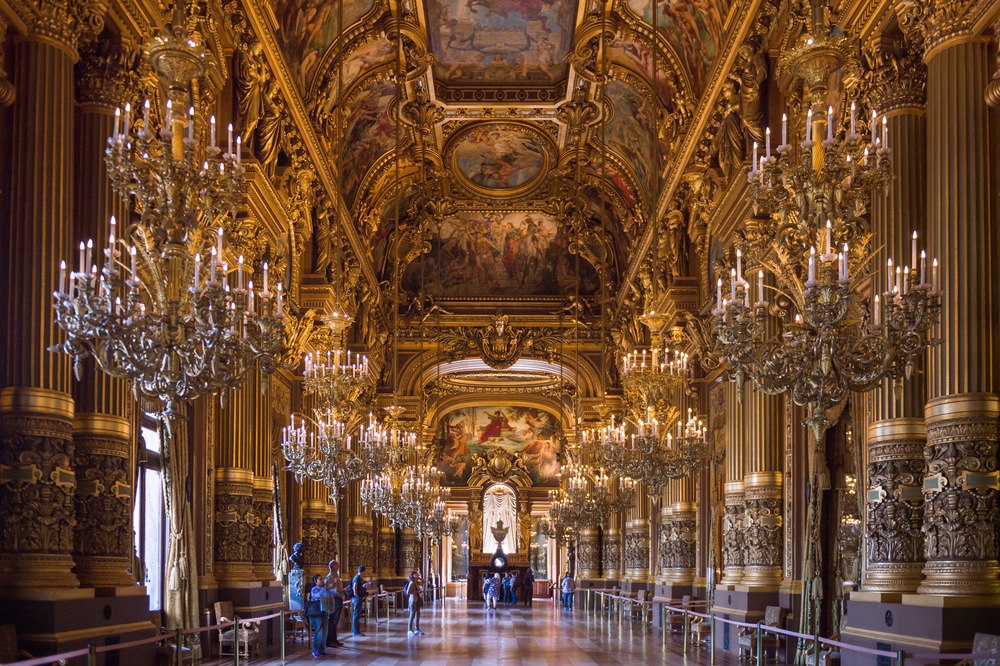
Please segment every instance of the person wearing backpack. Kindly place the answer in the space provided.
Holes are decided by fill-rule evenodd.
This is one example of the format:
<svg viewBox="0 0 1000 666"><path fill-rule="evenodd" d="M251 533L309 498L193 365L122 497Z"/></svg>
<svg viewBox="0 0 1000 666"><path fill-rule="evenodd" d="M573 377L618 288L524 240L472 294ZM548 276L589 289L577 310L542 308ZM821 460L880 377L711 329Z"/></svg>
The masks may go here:
<svg viewBox="0 0 1000 666"><path fill-rule="evenodd" d="M329 592L320 573L313 577L313 586L310 592L310 597L306 604L305 613L310 622L312 630L312 657L320 657L328 654L325 650L326 645L328 614L325 609L329 604Z"/></svg>
<svg viewBox="0 0 1000 666"><path fill-rule="evenodd" d="M423 586L418 572L412 571L403 592L407 596L408 602L409 617L408 626L408 636L418 636L424 634L419 628L420 613L423 603Z"/></svg>
<svg viewBox="0 0 1000 666"><path fill-rule="evenodd" d="M367 588L369 584L364 581L363 574L365 570L364 565L358 565L357 573L352 579L350 587L352 602L352 636L365 636L360 630L359 625L362 607L364 603L364 599L368 596L368 592Z"/></svg>

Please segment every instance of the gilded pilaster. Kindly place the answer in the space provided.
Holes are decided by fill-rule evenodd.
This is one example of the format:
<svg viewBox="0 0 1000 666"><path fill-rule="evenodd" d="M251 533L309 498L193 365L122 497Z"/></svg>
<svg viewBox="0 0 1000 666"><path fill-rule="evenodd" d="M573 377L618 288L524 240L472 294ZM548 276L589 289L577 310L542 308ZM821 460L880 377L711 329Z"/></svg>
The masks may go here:
<svg viewBox="0 0 1000 666"><path fill-rule="evenodd" d="M868 448L865 539L866 557L865 579L861 588L866 592L899 593L915 592L921 581L924 556L924 536L922 531L924 507L922 485L925 469L923 454L926 442L926 429L922 417L884 420L868 425Z"/></svg>
<svg viewBox="0 0 1000 666"><path fill-rule="evenodd" d="M990 150L992 142L988 112L982 94L990 78L987 39L970 34L966 3L925 3L923 21L927 69L928 223L931 250L941 257L940 282L942 292L941 345L931 350L928 366L928 391L930 399L924 411L927 430L924 527L927 561L918 593L941 595L995 594L1000 591L997 534L998 520L997 424L1000 402L995 394L998 370L997 339L996 249L991 200Z"/></svg>
<svg viewBox="0 0 1000 666"><path fill-rule="evenodd" d="M599 537L598 530L592 526L580 530L577 540L577 545L576 549L577 559L578 576L583 579L599 578L600 553L599 548Z"/></svg>
<svg viewBox="0 0 1000 666"><path fill-rule="evenodd" d="M744 540L744 516L745 510L744 481L729 481L725 484L722 550L723 560L723 576L718 585L723 586L736 585L742 581L745 561Z"/></svg>
<svg viewBox="0 0 1000 666"><path fill-rule="evenodd" d="M627 522L625 527L624 548L625 578L630 580L637 581L646 581L650 576L650 523L648 518L635 518ZM642 505L646 502L644 497L639 499Z"/></svg>

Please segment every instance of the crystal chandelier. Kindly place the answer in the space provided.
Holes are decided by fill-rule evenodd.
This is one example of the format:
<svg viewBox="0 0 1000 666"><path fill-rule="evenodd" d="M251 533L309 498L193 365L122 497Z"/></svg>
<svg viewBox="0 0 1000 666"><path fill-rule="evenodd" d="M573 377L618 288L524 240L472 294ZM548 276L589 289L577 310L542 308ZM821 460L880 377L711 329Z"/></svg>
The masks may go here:
<svg viewBox="0 0 1000 666"><path fill-rule="evenodd" d="M855 107L851 106L850 131L841 138L834 130L833 108L827 111L827 138L818 146L813 139L810 109L799 162L794 162L783 119L782 142L773 156L767 142L765 155L755 159L749 177L755 215L747 224L743 248L736 251L736 267L730 270L728 298L718 280L713 324L732 375L738 386L748 377L766 394L789 392L795 403L807 407L807 422L817 439L836 422L827 415L828 410L845 399L850 391L869 391L889 376L899 383L911 375L916 359L933 340L930 333L938 321L941 310L937 260L928 269L926 252L920 250L914 233L909 264L902 267L888 259L888 288L866 308L857 284L869 273L871 236L863 219L870 195L888 185L890 174L888 135L884 117L880 137L874 111L870 139L856 133ZM765 273L773 275L777 306L769 309L765 296ZM744 259L757 270L756 299L751 303L754 291L742 272Z"/></svg>
<svg viewBox="0 0 1000 666"><path fill-rule="evenodd" d="M346 424L338 419L336 410L329 409L317 410L317 419L309 425L303 418L297 426L293 414L290 425L282 429L281 450L288 464L286 469L292 472L300 483L306 478L322 483L330 490L330 496L336 503L341 495L341 489L364 476L364 462L357 452L358 442L346 433Z"/></svg>
<svg viewBox="0 0 1000 666"><path fill-rule="evenodd" d="M665 316L650 312L641 317L642 322L651 330L651 348L635 349L623 357L621 365L621 382L626 401L636 418L651 409L664 422L667 418L667 413L672 406L676 393L686 387L691 377L688 354L676 347L680 340L661 341L660 332L668 321Z"/></svg>
<svg viewBox="0 0 1000 666"><path fill-rule="evenodd" d="M169 33L145 47L146 58L168 87L164 127L156 134L151 130L149 101L144 104L142 128L132 133L130 105L116 111L114 131L108 142L106 162L112 187L142 214L120 232L113 217L103 262L95 256L93 240L81 243L78 267L67 274L66 261L61 261L59 290L54 294L55 320L68 336L58 349L72 356L78 378L82 360L90 355L107 374L132 381L133 390L164 402L160 415L168 425L180 403L238 386L257 359L265 376L273 372L284 349L284 308L281 283L271 284L265 262L259 287L247 280L242 256L228 259L220 221L243 203L245 182L238 137L234 151L231 124L227 151L217 148L215 116L209 118L210 142L204 146L194 137L197 120L193 107L183 112L192 82L205 73L205 50L184 33L183 23L177 20Z"/></svg>
<svg viewBox="0 0 1000 666"><path fill-rule="evenodd" d="M349 350L337 349L330 350L317 350L305 356L304 360L305 364L303 386L306 391L314 394L317 398L317 402L324 407L334 409L346 417L358 411L357 399L370 384L372 380L367 357L360 354L354 354Z"/></svg>

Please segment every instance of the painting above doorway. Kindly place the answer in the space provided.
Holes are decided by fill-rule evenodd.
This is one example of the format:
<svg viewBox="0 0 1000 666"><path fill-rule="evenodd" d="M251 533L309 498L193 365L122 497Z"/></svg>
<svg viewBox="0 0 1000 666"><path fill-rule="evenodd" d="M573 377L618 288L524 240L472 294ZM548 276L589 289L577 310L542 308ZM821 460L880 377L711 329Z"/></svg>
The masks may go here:
<svg viewBox="0 0 1000 666"><path fill-rule="evenodd" d="M507 405L470 407L453 410L444 415L439 423L436 439L438 450L437 465L444 475L444 483L454 486L466 486L472 469L472 455L484 453L494 448L502 448L523 458L535 486L558 486L559 462L558 458L562 433L558 416L539 408Z"/></svg>

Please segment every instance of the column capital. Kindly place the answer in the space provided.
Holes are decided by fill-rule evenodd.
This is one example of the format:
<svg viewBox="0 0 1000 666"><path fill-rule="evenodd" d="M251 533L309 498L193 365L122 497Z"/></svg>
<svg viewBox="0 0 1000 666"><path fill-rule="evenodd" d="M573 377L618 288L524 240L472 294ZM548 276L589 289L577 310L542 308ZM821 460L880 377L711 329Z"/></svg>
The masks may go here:
<svg viewBox="0 0 1000 666"><path fill-rule="evenodd" d="M140 59L140 50L136 44L118 39L94 42L80 52L80 59L76 66L76 100L79 105L86 106L104 107L110 112L113 108L122 106L135 97L139 84L138 64Z"/></svg>
<svg viewBox="0 0 1000 666"><path fill-rule="evenodd" d="M48 40L69 53L75 60L78 48L82 43L95 39L103 30L107 6L104 0L22 0L15 4L15 9L24 19L28 27L28 38Z"/></svg>
<svg viewBox="0 0 1000 666"><path fill-rule="evenodd" d="M913 41L902 39L886 39L881 37L866 43L863 47L864 70L862 74L864 93L868 98L870 106L881 113L885 113L902 108L923 108L926 104L926 82L927 74L922 52Z"/></svg>
<svg viewBox="0 0 1000 666"><path fill-rule="evenodd" d="M954 39L974 36L974 21L987 0L894 0L894 8L900 27L908 38L923 47L923 57L926 63L942 46Z"/></svg>

